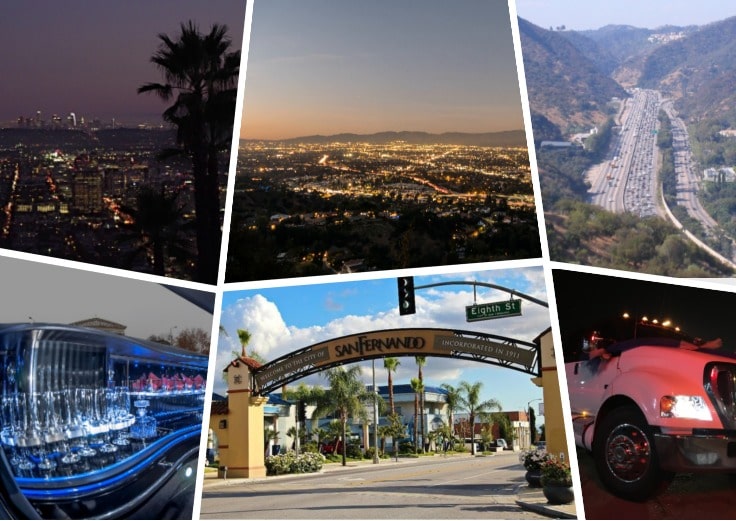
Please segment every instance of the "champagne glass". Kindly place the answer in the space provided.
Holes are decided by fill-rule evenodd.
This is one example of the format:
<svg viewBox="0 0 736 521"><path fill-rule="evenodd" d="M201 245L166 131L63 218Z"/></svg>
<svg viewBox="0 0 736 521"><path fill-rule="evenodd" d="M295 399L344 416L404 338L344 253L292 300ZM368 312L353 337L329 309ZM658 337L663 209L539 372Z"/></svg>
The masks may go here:
<svg viewBox="0 0 736 521"><path fill-rule="evenodd" d="M117 426L117 433L112 443L120 447L127 447L130 443L125 431L125 428L132 424L133 416L130 411L130 392L127 386L119 386L114 388L113 392L114 414L115 422Z"/></svg>
<svg viewBox="0 0 736 521"><path fill-rule="evenodd" d="M100 452L107 454L115 453L119 448L111 442L111 435L110 431L114 428L116 411L115 412L114 399L115 399L114 388L99 388L95 390L100 426L102 427L104 443L100 447Z"/></svg>
<svg viewBox="0 0 736 521"><path fill-rule="evenodd" d="M14 473L19 476L24 477L31 477L35 466L30 456L28 449L20 449L19 452L16 464L14 466Z"/></svg>
<svg viewBox="0 0 736 521"><path fill-rule="evenodd" d="M79 438L79 443L78 454L83 458L90 458L97 454L96 450L89 445L88 438L92 433L92 428L91 419L94 407L93 389L87 388L76 388L74 391L77 413L77 419L78 423L83 429L84 435Z"/></svg>
<svg viewBox="0 0 736 521"><path fill-rule="evenodd" d="M1 409L2 429L0 432L1 439L4 444L9 445L14 444L14 434L15 419L14 400L15 398L13 393L3 393L0 404Z"/></svg>

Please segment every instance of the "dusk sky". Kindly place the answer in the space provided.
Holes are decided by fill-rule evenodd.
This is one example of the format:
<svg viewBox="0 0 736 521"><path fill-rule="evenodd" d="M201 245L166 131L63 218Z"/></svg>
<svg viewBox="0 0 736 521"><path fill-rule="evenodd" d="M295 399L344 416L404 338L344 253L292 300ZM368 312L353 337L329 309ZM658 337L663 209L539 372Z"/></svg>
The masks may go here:
<svg viewBox="0 0 736 521"><path fill-rule="evenodd" d="M542 28L557 27L563 25L568 29L577 30L597 29L610 24L630 25L636 27L653 29L666 25L701 25L721 20L736 15L736 3L719 0L649 0L645 2L638 0L618 0L614 2L592 2L588 0L515 0L518 16Z"/></svg>
<svg viewBox="0 0 736 521"><path fill-rule="evenodd" d="M548 307L522 300L522 316L502 318L470 323L466 322L465 307L474 303L473 286L468 284L421 289L416 290L416 315L399 316L397 278L390 277L357 281L324 283L239 291L225 291L220 323L227 333L219 335L216 371L221 372L241 349L237 334L237 329L246 329L253 335L247 348L249 353L254 351L269 361L301 348L334 338L370 331L399 328L449 328L490 333L531 342L551 324ZM526 409L528 401L542 397L542 389L531 383L531 375L487 364L429 356L423 370L426 385L437 386L446 383L457 386L460 381L483 382L483 399L496 398L508 410ZM543 270L539 267L474 271L447 270L440 274L414 275L415 286L451 281L485 282L513 289L541 300L547 301ZM414 357L400 357L400 365L394 379L395 384L406 384L418 373ZM478 286L477 304L509 300L510 293ZM376 362L376 385L387 385L387 376L381 359ZM324 378L317 374L298 381L311 385L328 386ZM216 393L225 394L225 383L217 377L214 389ZM370 384L370 362L364 362L365 383Z"/></svg>
<svg viewBox="0 0 736 521"><path fill-rule="evenodd" d="M368 133L391 130L484 132L524 129L508 5L505 0L462 0L451 2L440 0L377 0L370 2L335 0L259 0L254 3L248 65L245 86L241 137L269 139L344 132Z"/></svg>
<svg viewBox="0 0 736 521"><path fill-rule="evenodd" d="M0 83L0 127L22 116L32 116L39 110L47 121L54 112L65 118L70 112L87 119L95 117L108 121L113 117L123 124L136 124L141 121L160 122L160 115L167 105L154 95L136 93L137 87L146 82L162 81L162 76L150 61L151 55L158 49L158 33L177 36L181 22L195 20L202 32L208 32L213 22L228 26L234 50L241 48L245 13L245 0L137 0L92 2L84 0L3 0L0 10L0 46L3 50L0 60L3 79Z"/></svg>

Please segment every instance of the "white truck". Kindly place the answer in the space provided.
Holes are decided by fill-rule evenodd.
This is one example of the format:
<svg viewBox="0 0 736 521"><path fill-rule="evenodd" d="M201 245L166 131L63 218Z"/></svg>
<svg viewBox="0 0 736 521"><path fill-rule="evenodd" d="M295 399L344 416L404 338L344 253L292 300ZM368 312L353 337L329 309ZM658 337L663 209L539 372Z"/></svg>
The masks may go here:
<svg viewBox="0 0 736 521"><path fill-rule="evenodd" d="M566 361L566 372L575 441L577 446L591 451L601 481L614 495L636 501L642 501L657 493L677 472L736 472L736 354L721 349L718 341L704 342L700 340L674 336L638 338L622 341L606 339L594 333L584 340L581 361Z"/></svg>

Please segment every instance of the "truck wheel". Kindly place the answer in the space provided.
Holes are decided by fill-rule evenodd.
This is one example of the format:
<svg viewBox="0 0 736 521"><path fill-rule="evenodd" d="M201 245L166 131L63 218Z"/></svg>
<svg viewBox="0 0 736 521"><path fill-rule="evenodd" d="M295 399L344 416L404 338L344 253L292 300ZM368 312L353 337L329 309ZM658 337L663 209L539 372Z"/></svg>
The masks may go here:
<svg viewBox="0 0 736 521"><path fill-rule="evenodd" d="M635 501L643 501L655 494L662 486L667 476L661 471L650 428L639 409L634 406L624 406L610 412L601 422L597 429L593 451L596 467L602 482L611 492L622 498Z"/></svg>

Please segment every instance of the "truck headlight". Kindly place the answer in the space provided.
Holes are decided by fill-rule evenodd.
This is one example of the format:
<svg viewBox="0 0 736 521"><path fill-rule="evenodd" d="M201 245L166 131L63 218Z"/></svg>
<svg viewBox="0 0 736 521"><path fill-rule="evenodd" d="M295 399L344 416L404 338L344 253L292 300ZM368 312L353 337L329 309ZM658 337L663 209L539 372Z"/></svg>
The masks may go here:
<svg viewBox="0 0 736 521"><path fill-rule="evenodd" d="M660 400L660 416L667 418L683 418L710 421L712 420L712 416L705 400L700 396L674 395L665 395Z"/></svg>

